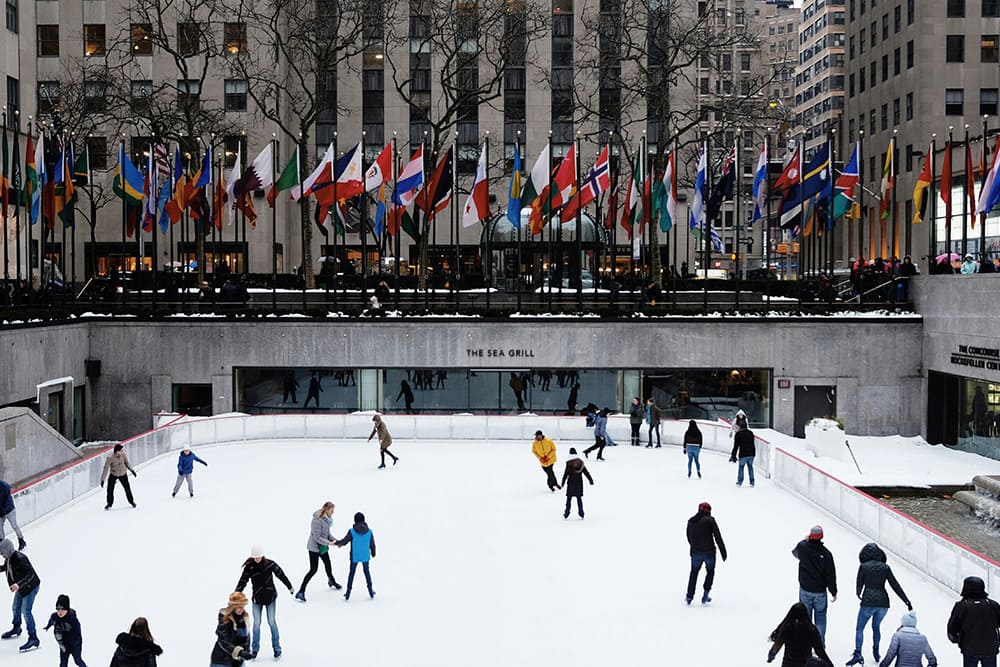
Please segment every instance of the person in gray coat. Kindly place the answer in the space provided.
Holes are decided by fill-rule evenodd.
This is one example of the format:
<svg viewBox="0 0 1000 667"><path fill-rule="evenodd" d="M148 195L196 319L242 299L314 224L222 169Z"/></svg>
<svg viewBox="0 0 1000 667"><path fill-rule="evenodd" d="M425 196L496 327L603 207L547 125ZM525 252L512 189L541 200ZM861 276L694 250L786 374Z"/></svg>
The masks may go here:
<svg viewBox="0 0 1000 667"><path fill-rule="evenodd" d="M323 561L328 580L329 587L336 590L341 589L341 585L337 583L333 574L329 554L329 548L335 544L336 540L330 532L332 525L332 517L335 507L334 503L327 501L322 507L313 514L307 546L310 567L294 597L301 602L306 602L305 591L310 580L317 571L319 560Z"/></svg>
<svg viewBox="0 0 1000 667"><path fill-rule="evenodd" d="M892 638L885 656L881 662L879 667L890 667L895 659L897 667L923 667L923 657L927 656L927 667L937 667L937 661L927 639L916 627L917 620L916 615L913 611L909 611L902 615L901 625Z"/></svg>

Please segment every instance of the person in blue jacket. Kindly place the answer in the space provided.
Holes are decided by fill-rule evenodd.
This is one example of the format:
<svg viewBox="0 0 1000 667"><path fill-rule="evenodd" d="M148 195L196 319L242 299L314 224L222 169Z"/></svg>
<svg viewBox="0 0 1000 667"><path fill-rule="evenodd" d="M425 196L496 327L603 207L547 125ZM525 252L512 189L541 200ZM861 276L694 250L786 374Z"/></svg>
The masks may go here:
<svg viewBox="0 0 1000 667"><path fill-rule="evenodd" d="M606 407L594 416L594 430L595 444L583 451L585 458L589 458L589 453L597 449L597 460L604 461L603 455L604 447L609 444L610 438L607 433L607 423L610 412L609 408Z"/></svg>
<svg viewBox="0 0 1000 667"><path fill-rule="evenodd" d="M190 497L194 497L193 478L192 476L194 463L196 461L208 467L206 462L193 453L189 447L185 447L179 455L177 466L178 473L171 496L175 497L183 482L186 481Z"/></svg>
<svg viewBox="0 0 1000 667"><path fill-rule="evenodd" d="M4 539L5 534L4 527L5 522L10 524L18 538L18 549L23 550L27 545L16 519L16 511L12 493L11 486L4 480L0 479L0 540Z"/></svg>
<svg viewBox="0 0 1000 667"><path fill-rule="evenodd" d="M376 554L376 548L373 533L368 526L363 513L357 512L354 516L354 525L341 540L334 542L339 547L350 544L351 563L345 596L345 601L350 599L356 568L358 563L362 564L369 594L371 598L375 597L370 573L369 562Z"/></svg>
<svg viewBox="0 0 1000 667"><path fill-rule="evenodd" d="M54 628L54 637L60 649L60 667L67 667L71 655L77 667L87 667L81 656L82 648L82 637L81 626L75 611L70 606L70 598L64 594L60 594L57 598L55 607L56 611L52 614L43 630Z"/></svg>

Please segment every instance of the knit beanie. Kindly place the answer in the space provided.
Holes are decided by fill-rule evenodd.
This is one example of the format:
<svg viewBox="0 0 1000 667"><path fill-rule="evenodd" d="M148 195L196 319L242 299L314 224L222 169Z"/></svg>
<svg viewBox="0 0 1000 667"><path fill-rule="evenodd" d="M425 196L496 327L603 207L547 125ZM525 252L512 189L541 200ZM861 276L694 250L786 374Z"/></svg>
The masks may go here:
<svg viewBox="0 0 1000 667"><path fill-rule="evenodd" d="M823 539L824 535L823 529L821 525L816 525L811 528L808 539L817 541Z"/></svg>
<svg viewBox="0 0 1000 667"><path fill-rule="evenodd" d="M64 594L57 595L57 599L55 607L58 610L70 610L70 600L68 596Z"/></svg>
<svg viewBox="0 0 1000 667"><path fill-rule="evenodd" d="M575 455L578 453L576 449L574 448L570 448L569 453L569 454L574 455Z"/></svg>
<svg viewBox="0 0 1000 667"><path fill-rule="evenodd" d="M262 546L258 544L254 544L251 549L251 554L250 554L252 558L258 558L264 556L264 551Z"/></svg>
<svg viewBox="0 0 1000 667"><path fill-rule="evenodd" d="M703 502L699 504L698 509L699 512L710 513L712 509L710 504L707 502Z"/></svg>
<svg viewBox="0 0 1000 667"><path fill-rule="evenodd" d="M248 603L248 598L241 592L237 591L230 594L228 603L230 607L245 607Z"/></svg>
<svg viewBox="0 0 1000 667"><path fill-rule="evenodd" d="M911 627L916 628L917 620L916 614L912 611L908 611L902 615L901 625L904 627Z"/></svg>

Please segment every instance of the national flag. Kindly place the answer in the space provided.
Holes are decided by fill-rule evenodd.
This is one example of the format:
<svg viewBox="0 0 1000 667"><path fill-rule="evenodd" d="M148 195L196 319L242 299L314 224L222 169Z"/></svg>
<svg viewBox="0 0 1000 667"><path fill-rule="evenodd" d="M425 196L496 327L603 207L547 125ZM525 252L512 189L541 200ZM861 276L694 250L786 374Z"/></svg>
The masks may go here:
<svg viewBox="0 0 1000 667"><path fill-rule="evenodd" d="M832 182L830 171L830 158L829 143L824 143L817 149L802 175L802 189L801 198L805 201L819 196L818 203L825 199L824 193L829 192Z"/></svg>
<svg viewBox="0 0 1000 667"><path fill-rule="evenodd" d="M925 191L933 183L933 176L931 171L932 153L929 149L924 157L922 169L917 178L912 195L913 211L912 224L918 224L922 222L926 204L925 195Z"/></svg>
<svg viewBox="0 0 1000 667"><path fill-rule="evenodd" d="M971 154L971 145L967 140L965 153L966 161L965 173L966 175L966 194L969 201L969 205L968 209L971 217L971 227L975 229L977 204L975 194L975 175L973 169L973 164Z"/></svg>
<svg viewBox="0 0 1000 667"><path fill-rule="evenodd" d="M187 208L188 189L190 185L186 170L184 170L179 148L175 150L173 184L172 183L173 195L164 207L164 211L168 218L171 224L175 224L181 220L185 208Z"/></svg>
<svg viewBox="0 0 1000 667"><path fill-rule="evenodd" d="M754 203L754 209L751 221L751 224L762 217L764 214L769 189L767 179L767 171L768 167L767 160L767 144L765 143L762 148L754 175L752 190L752 196Z"/></svg>
<svg viewBox="0 0 1000 667"><path fill-rule="evenodd" d="M143 209L142 226L143 231L151 231L155 221L157 196L156 185L156 175L153 148L151 144L146 151L146 168L144 174L144 195L145 201Z"/></svg>
<svg viewBox="0 0 1000 667"><path fill-rule="evenodd" d="M651 170L646 176L643 185L643 190L641 202L642 211L641 209L639 230L640 238L644 233L645 228L652 220L652 216L658 213L660 194L659 187L654 190L653 183L654 179Z"/></svg>
<svg viewBox="0 0 1000 667"><path fill-rule="evenodd" d="M326 183L332 182L333 178L333 166L335 159L333 143L331 143L324 155L316 167L299 186L298 182L292 187L291 196L293 200L297 200L304 196L311 194L313 188L318 181Z"/></svg>
<svg viewBox="0 0 1000 667"><path fill-rule="evenodd" d="M801 174L800 170L801 158L800 149L794 149L781 174L775 183L775 187L780 187L782 191L782 197L780 207L780 221L782 228L793 229L796 220L802 211L801 190Z"/></svg>
<svg viewBox="0 0 1000 667"><path fill-rule="evenodd" d="M370 192L378 188L383 184L391 180L392 176L392 145L390 141L385 146L369 169L365 173L365 191Z"/></svg>
<svg viewBox="0 0 1000 667"><path fill-rule="evenodd" d="M946 145L945 153L942 164L942 170L939 195L942 201L945 205L945 224L948 229L951 225L952 201L952 142L949 140Z"/></svg>
<svg viewBox="0 0 1000 667"><path fill-rule="evenodd" d="M521 192L521 208L531 208L530 219L530 228L532 236L541 233L549 213L548 204L548 192L550 185L550 148L547 143L540 153L532 168L527 182Z"/></svg>
<svg viewBox="0 0 1000 667"><path fill-rule="evenodd" d="M225 183L223 178L221 178L215 181L212 193L211 221L215 229L221 231L223 228L223 221L225 217L230 217L230 225L235 215L236 205L235 200L227 207L230 202L231 190L230 184Z"/></svg>
<svg viewBox="0 0 1000 667"><path fill-rule="evenodd" d="M675 161L675 155L676 151L673 150L668 153L667 161L662 180L664 192L662 200L662 208L660 216L660 227L662 231L669 232L673 225L678 222L677 211L678 204L677 187L677 177Z"/></svg>
<svg viewBox="0 0 1000 667"><path fill-rule="evenodd" d="M331 189L331 194L335 194L336 198L341 201L356 197L364 192L364 179L362 157L363 153L360 141L352 150L337 159L334 165L334 173L336 182L335 193Z"/></svg>
<svg viewBox="0 0 1000 667"><path fill-rule="evenodd" d="M384 182L378 186L378 193L376 196L376 207L374 227L374 236L379 239L385 230L385 222L387 211L387 186Z"/></svg>
<svg viewBox="0 0 1000 667"><path fill-rule="evenodd" d="M64 228L72 228L75 224L75 207L77 199L76 188L73 180L74 168L72 150L72 145L67 149L63 151L61 164L57 166L57 170L63 173L61 184L57 186L55 194L55 215L62 221Z"/></svg>
<svg viewBox="0 0 1000 667"><path fill-rule="evenodd" d="M212 167L213 163L213 149L211 145L208 145L204 154L201 166L194 180L194 188L205 188L213 179Z"/></svg>
<svg viewBox="0 0 1000 667"><path fill-rule="evenodd" d="M998 137L994 151L990 168L982 188L976 210L977 214L987 214L1000 203L1000 137Z"/></svg>
<svg viewBox="0 0 1000 667"><path fill-rule="evenodd" d="M464 209L462 219L463 228L470 227L489 217L489 190L488 183L486 145L484 145L480 155L474 179Z"/></svg>
<svg viewBox="0 0 1000 667"><path fill-rule="evenodd" d="M450 147L439 162L422 194L416 198L416 206L428 214L441 212L450 203L453 180L453 157L452 150Z"/></svg>
<svg viewBox="0 0 1000 667"><path fill-rule="evenodd" d="M233 166L225 180L225 190L226 200L229 204L227 216L229 225L232 225L234 221L238 203L243 197L243 193L237 189L242 177L242 145L239 145L236 157ZM216 211L214 217L216 226L220 228L222 216L216 209L218 197L217 192L213 201L213 210Z"/></svg>
<svg viewBox="0 0 1000 667"><path fill-rule="evenodd" d="M330 216L330 207L317 205L313 211L313 219L318 228L319 232L325 237L329 238L328 223Z"/></svg>
<svg viewBox="0 0 1000 667"><path fill-rule="evenodd" d="M553 187L550 193L549 211L553 211L567 204L575 193L577 181L577 171L575 151L575 142L569 148L565 156L556 170L552 180Z"/></svg>
<svg viewBox="0 0 1000 667"><path fill-rule="evenodd" d="M860 145L856 143L851 157L836 181L834 198L831 217L834 221L852 209L856 204L855 193L859 180Z"/></svg>
<svg viewBox="0 0 1000 667"><path fill-rule="evenodd" d="M19 159L19 142L18 133L15 127L13 134L13 141L10 170L10 187L13 191L10 195L9 203L13 204L15 211L21 203L22 174Z"/></svg>
<svg viewBox="0 0 1000 667"><path fill-rule="evenodd" d="M628 239L633 239L635 220L637 216L640 196L638 181L639 176L638 171L639 166L637 163L635 172L630 175L630 185L626 192L626 196L624 201L620 223L621 226L626 232Z"/></svg>
<svg viewBox="0 0 1000 667"><path fill-rule="evenodd" d="M521 202L522 178L521 170L522 168L519 144L515 142L513 166L508 192L507 217L514 229L520 229L521 223L521 214L522 206Z"/></svg>
<svg viewBox="0 0 1000 667"><path fill-rule="evenodd" d="M6 217L10 199L11 184L8 178L10 158L6 122L4 118L4 125L2 129L2 148L0 148L0 152L2 152L2 162L0 162L0 216ZM15 155L15 162L17 158Z"/></svg>
<svg viewBox="0 0 1000 667"><path fill-rule="evenodd" d="M586 178L581 184L579 190L561 212L560 217L563 222L575 219L577 211L595 201L601 193L609 189L610 185L609 148L605 145Z"/></svg>
<svg viewBox="0 0 1000 667"><path fill-rule="evenodd" d="M154 154L157 178L160 183L170 178L171 174L171 169L169 161L169 153L166 145L158 142L154 146Z"/></svg>
<svg viewBox="0 0 1000 667"><path fill-rule="evenodd" d="M235 195L242 195L256 191L270 189L274 182L273 149L273 142L269 142L247 167L246 171L238 179L234 188Z"/></svg>
<svg viewBox="0 0 1000 667"><path fill-rule="evenodd" d="M299 163L299 149L297 145L290 159L283 169L277 181L273 183L268 191L267 198L268 205L272 208L275 206L277 195L281 192L292 189L300 184Z"/></svg>
<svg viewBox="0 0 1000 667"><path fill-rule="evenodd" d="M118 163L116 167L113 185L114 192L125 200L127 204L141 206L143 199L144 177L126 155L124 144L119 144Z"/></svg>
<svg viewBox="0 0 1000 667"><path fill-rule="evenodd" d="M723 201L732 197L734 191L736 164L736 147L735 143L724 159L718 180L707 203L706 212L706 217L710 222L719 218Z"/></svg>
<svg viewBox="0 0 1000 667"><path fill-rule="evenodd" d="M894 184L893 159L894 140L890 139L889 145L886 154L880 188L881 197L879 209L880 213L880 219L885 220L889 218Z"/></svg>
<svg viewBox="0 0 1000 667"><path fill-rule="evenodd" d="M608 201L604 224L606 230L611 231L614 227L617 216L618 190L616 182L615 186L611 188L611 192Z"/></svg>
<svg viewBox="0 0 1000 667"><path fill-rule="evenodd" d="M689 229L693 232L700 232L704 213L704 201L707 176L707 146L703 144L699 159L690 212Z"/></svg>
<svg viewBox="0 0 1000 667"><path fill-rule="evenodd" d="M32 225L37 224L42 214L42 190L45 185L47 178L44 155L44 134L40 134L38 141L35 145L32 160L27 170L29 180L31 184L30 201L30 221ZM138 200L141 204L141 193Z"/></svg>
<svg viewBox="0 0 1000 667"><path fill-rule="evenodd" d="M421 143L413 153L410 160L398 175L392 198L393 202L399 206L408 207L413 203L418 188L423 185L424 179L423 165L424 167L423 146Z"/></svg>
<svg viewBox="0 0 1000 667"><path fill-rule="evenodd" d="M400 215L400 228L409 235L416 241L420 241L419 221L419 217L415 218L410 214L409 209L403 208ZM414 211L414 215L419 216L419 211L418 209Z"/></svg>
<svg viewBox="0 0 1000 667"><path fill-rule="evenodd" d="M405 208L391 204L391 192L387 204L388 208L386 216L386 229L389 235L394 237L398 234L400 227L402 215Z"/></svg>
<svg viewBox="0 0 1000 667"><path fill-rule="evenodd" d="M80 159L74 161L72 167L72 178L75 186L89 185L91 181L89 162L89 146L85 144L83 153Z"/></svg>

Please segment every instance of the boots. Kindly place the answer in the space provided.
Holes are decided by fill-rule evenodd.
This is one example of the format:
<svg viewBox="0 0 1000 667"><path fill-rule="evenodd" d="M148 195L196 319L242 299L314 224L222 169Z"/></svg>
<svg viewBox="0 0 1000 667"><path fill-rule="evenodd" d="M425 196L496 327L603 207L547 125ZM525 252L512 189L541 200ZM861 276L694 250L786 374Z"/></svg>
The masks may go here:
<svg viewBox="0 0 1000 667"><path fill-rule="evenodd" d="M873 655L876 663L879 663L881 658L879 648L877 645L873 647Z"/></svg>
<svg viewBox="0 0 1000 667"><path fill-rule="evenodd" d="M19 647L19 652L25 652L34 649L38 648L40 644L38 638L34 635L30 635L26 643Z"/></svg>
<svg viewBox="0 0 1000 667"><path fill-rule="evenodd" d="M27 544L23 537L19 537L18 540L18 550L24 550L27 545Z"/></svg>
<svg viewBox="0 0 1000 667"><path fill-rule="evenodd" d="M333 578L328 579L328 587L335 590L339 590L343 587Z"/></svg>
<svg viewBox="0 0 1000 667"><path fill-rule="evenodd" d="M849 667L855 665L864 665L864 660L861 653L862 652L855 650L851 658L846 664Z"/></svg>
<svg viewBox="0 0 1000 667"><path fill-rule="evenodd" d="M20 625L15 625L9 630L0 635L0 639L9 639L17 637L21 634L21 629Z"/></svg>

